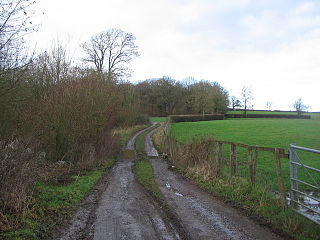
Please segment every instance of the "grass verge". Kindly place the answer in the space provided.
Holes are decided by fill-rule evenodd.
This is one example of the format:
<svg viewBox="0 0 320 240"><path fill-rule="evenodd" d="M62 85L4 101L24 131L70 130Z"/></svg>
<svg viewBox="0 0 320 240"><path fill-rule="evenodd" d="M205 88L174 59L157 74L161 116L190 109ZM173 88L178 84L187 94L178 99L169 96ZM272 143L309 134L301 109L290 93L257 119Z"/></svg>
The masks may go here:
<svg viewBox="0 0 320 240"><path fill-rule="evenodd" d="M277 198L268 191L260 186L252 186L245 180L241 178L236 178L231 181L227 181L220 179L206 179L202 176L190 173L185 176L187 176L201 187L214 195L222 198L223 200L244 210L250 215L255 217L255 219L270 226L279 233L293 238L299 240L307 240L319 239L320 233L320 227L294 212L291 208L283 208Z"/></svg>
<svg viewBox="0 0 320 240"><path fill-rule="evenodd" d="M164 203L164 198L157 185L154 178L154 175L152 166L148 158L144 148L144 141L146 134L159 126L160 125L155 125L155 126L144 132L137 137L136 142L135 148L136 148L136 159L133 167L133 171L138 182L154 197Z"/></svg>
<svg viewBox="0 0 320 240"><path fill-rule="evenodd" d="M34 203L22 220L22 228L11 232L4 233L0 235L0 239L17 240L33 240L42 239L42 236L54 228L59 221L63 218L70 215L77 207L81 201L103 175L107 169L111 168L115 161L111 160L105 163L102 167L92 171L84 171L80 174L72 177L73 181L66 185L54 185L47 182L38 182L35 187L36 193L34 196Z"/></svg>

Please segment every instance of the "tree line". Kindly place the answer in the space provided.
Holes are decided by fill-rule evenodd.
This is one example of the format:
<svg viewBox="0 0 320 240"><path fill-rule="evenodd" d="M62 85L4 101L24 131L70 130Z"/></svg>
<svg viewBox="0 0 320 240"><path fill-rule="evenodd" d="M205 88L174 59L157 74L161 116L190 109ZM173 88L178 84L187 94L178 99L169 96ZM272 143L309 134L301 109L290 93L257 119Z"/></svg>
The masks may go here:
<svg viewBox="0 0 320 240"><path fill-rule="evenodd" d="M177 81L168 77L161 77L163 78L142 81L135 85L141 105L141 111L152 116L165 116L175 114L203 114L224 113L227 111L229 102L228 99L228 92L217 82L212 82L204 80L198 81L192 78L188 78L182 81Z"/></svg>

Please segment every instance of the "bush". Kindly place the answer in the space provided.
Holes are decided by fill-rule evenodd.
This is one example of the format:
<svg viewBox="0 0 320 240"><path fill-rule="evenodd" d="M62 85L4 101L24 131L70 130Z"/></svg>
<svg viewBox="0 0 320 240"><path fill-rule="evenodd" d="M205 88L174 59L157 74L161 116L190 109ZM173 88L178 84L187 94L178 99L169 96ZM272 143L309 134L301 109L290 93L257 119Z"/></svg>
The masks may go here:
<svg viewBox="0 0 320 240"><path fill-rule="evenodd" d="M171 115L170 118L171 122L175 123L178 122L188 122L205 121L218 120L222 120L224 119L224 115L222 114L206 114L204 115Z"/></svg>
<svg viewBox="0 0 320 240"><path fill-rule="evenodd" d="M112 145L104 145L105 141L110 143L111 137L110 133L115 124L120 110L118 106L120 100L117 94L117 89L114 85L99 81L91 80L82 80L80 81L60 84L51 87L46 95L33 104L33 109L32 126L29 126L30 134L36 136L40 143L41 151L46 152L46 160L53 162L64 161L74 165L82 159L86 159L90 162L91 155L95 156L101 156L101 151L105 151L105 147L109 148Z"/></svg>

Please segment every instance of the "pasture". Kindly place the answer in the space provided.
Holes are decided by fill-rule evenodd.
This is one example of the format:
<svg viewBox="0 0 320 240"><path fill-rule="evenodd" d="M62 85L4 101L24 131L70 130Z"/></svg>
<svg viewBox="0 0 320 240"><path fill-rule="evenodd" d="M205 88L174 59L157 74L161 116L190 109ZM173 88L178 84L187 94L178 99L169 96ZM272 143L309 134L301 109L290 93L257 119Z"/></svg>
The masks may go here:
<svg viewBox="0 0 320 240"><path fill-rule="evenodd" d="M256 146L281 148L288 149L289 144L294 143L298 145L311 148L320 149L320 121L312 120L290 119L226 119L228 120L217 121L195 122L174 123L170 125L170 135L174 137L178 142L187 143L195 139L205 137L213 138L217 140L227 141L241 143ZM257 182L262 184L274 191L277 191L277 185L274 158L273 154L268 152L259 152L259 156L257 166ZM247 166L247 152L243 149L238 149L238 175L242 177L247 177L248 173ZM319 155L312 154L301 154L301 158L305 164L320 168L320 160ZM282 172L284 177L286 190L289 190L290 183L289 180L289 159L281 158L282 168ZM229 149L225 145L223 149L225 161L228 161ZM305 172L300 171L301 177L307 180L308 176ZM320 176L316 176L318 180Z"/></svg>
<svg viewBox="0 0 320 240"><path fill-rule="evenodd" d="M167 119L167 117L151 117L149 118L150 122L165 122Z"/></svg>
<svg viewBox="0 0 320 240"><path fill-rule="evenodd" d="M248 109L247 114L278 114L293 115L297 115L297 112L293 111L261 111L249 110ZM320 120L320 113L312 112L306 112L302 114L305 115L310 115L312 120ZM231 110L226 113L228 114L243 114L244 112L245 111L239 110L235 110L233 111Z"/></svg>

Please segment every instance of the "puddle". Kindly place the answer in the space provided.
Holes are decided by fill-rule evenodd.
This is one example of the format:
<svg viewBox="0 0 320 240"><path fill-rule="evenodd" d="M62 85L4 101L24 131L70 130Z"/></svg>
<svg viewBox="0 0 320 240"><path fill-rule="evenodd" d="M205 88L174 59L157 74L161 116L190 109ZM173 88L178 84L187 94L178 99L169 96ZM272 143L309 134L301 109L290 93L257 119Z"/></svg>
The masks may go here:
<svg viewBox="0 0 320 240"><path fill-rule="evenodd" d="M311 197L306 196L302 196L300 195L299 201L302 205L303 204L309 208L307 208L300 205L299 205L297 210L303 215L308 218L320 224L320 200L319 195L314 192L308 192L310 193L306 193ZM290 198L287 198L288 202L289 205L290 203Z"/></svg>
<svg viewBox="0 0 320 240"><path fill-rule="evenodd" d="M306 205L315 206L315 207L319 206L320 202L320 200L318 201L315 200L309 197L305 196L304 197L303 201ZM313 196L312 193L311 196Z"/></svg>
<svg viewBox="0 0 320 240"><path fill-rule="evenodd" d="M182 197L184 196L180 193L176 192L175 192L175 195Z"/></svg>

